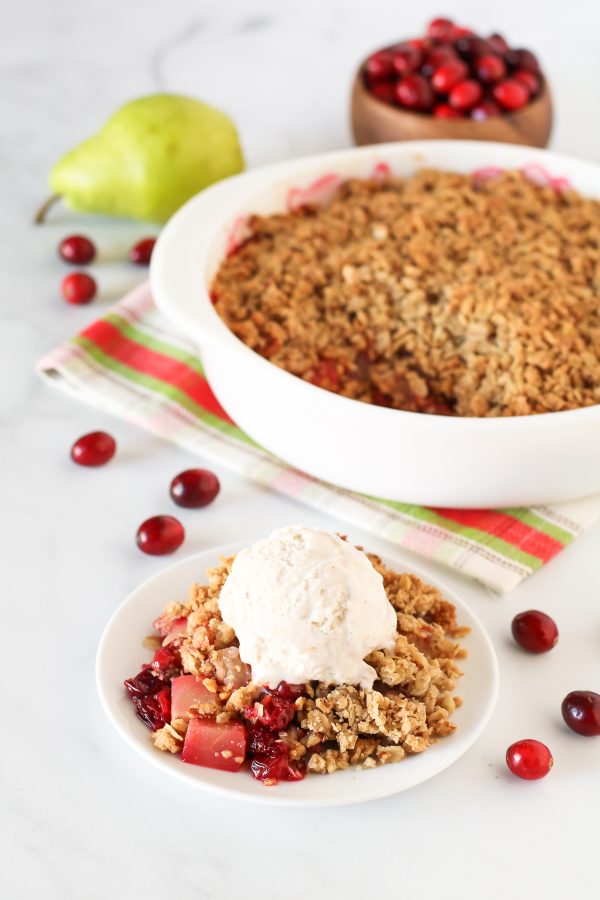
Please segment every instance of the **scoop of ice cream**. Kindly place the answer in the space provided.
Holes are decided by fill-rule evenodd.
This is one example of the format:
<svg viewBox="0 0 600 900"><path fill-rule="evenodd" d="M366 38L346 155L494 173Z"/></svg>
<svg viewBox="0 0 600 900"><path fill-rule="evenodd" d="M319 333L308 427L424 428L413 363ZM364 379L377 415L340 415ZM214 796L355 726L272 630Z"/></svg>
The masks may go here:
<svg viewBox="0 0 600 900"><path fill-rule="evenodd" d="M394 642L397 623L396 614L385 593L382 576L375 570L366 555L334 534L313 527L289 526L278 530L238 554L220 594L219 603L223 620L234 629L239 641L241 659L252 667L252 681L273 687L283 680L293 684L316 680L334 684L358 684L370 690L376 675L375 670L363 661L372 650L391 647Z"/></svg>

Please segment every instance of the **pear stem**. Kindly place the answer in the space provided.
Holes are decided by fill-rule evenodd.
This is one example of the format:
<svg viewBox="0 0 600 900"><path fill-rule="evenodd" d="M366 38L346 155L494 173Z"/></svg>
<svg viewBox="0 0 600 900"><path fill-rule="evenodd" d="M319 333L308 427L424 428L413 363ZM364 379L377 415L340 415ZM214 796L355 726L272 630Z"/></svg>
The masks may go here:
<svg viewBox="0 0 600 900"><path fill-rule="evenodd" d="M61 199L60 195L56 194L49 197L40 207L37 211L34 217L34 224L41 224L45 221L46 215L51 208L53 206Z"/></svg>

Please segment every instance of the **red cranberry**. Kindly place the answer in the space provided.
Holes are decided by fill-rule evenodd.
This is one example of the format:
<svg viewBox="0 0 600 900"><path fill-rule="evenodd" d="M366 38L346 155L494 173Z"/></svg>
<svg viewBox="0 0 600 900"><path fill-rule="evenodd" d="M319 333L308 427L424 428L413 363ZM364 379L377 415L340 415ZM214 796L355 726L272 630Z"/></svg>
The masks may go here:
<svg viewBox="0 0 600 900"><path fill-rule="evenodd" d="M170 487L170 496L177 505L188 508L199 508L210 504L216 497L220 490L220 481L214 473L204 469L196 468L183 471L172 480Z"/></svg>
<svg viewBox="0 0 600 900"><path fill-rule="evenodd" d="M445 119L455 119L463 117L461 113L448 104L439 104L434 107L433 112L434 117Z"/></svg>
<svg viewBox="0 0 600 900"><path fill-rule="evenodd" d="M518 68L524 69L536 73L540 73L540 68L539 63L535 55L530 51L526 49L518 49L512 52L515 54L511 58L511 62Z"/></svg>
<svg viewBox="0 0 600 900"><path fill-rule="evenodd" d="M476 57L494 53L493 48L489 42L475 35L467 35L467 36L456 39L454 45L456 49L462 57L470 61Z"/></svg>
<svg viewBox="0 0 600 900"><path fill-rule="evenodd" d="M449 102L456 110L468 110L475 106L481 99L483 92L481 86L475 80L465 80L455 85L452 89L449 95Z"/></svg>
<svg viewBox="0 0 600 900"><path fill-rule="evenodd" d="M429 22L426 30L427 36L434 40L443 41L451 41L455 36L455 25L451 20L442 17L438 17Z"/></svg>
<svg viewBox="0 0 600 900"><path fill-rule="evenodd" d="M125 681L124 685L128 692L130 697L136 708L136 713L141 720L154 731L158 730L171 720L171 706L170 689L149 667L141 671L138 675Z"/></svg>
<svg viewBox="0 0 600 900"><path fill-rule="evenodd" d="M494 33L488 38L488 42L493 48L495 52L502 56L504 56L510 49L508 44L504 37L498 33Z"/></svg>
<svg viewBox="0 0 600 900"><path fill-rule="evenodd" d="M535 610L528 610L513 617L511 628L514 639L522 648L531 653L544 653L552 649L557 643L559 634L556 624L552 618L545 613Z"/></svg>
<svg viewBox="0 0 600 900"><path fill-rule="evenodd" d="M438 68L434 73L432 79L432 84L435 90L441 93L447 94L458 83L464 80L468 73L468 69L465 63L457 59Z"/></svg>
<svg viewBox="0 0 600 900"><path fill-rule="evenodd" d="M379 81L391 78L394 74L394 70L392 62L392 54L390 50L380 50L373 54L366 60L364 70L367 82L371 85Z"/></svg>
<svg viewBox="0 0 600 900"><path fill-rule="evenodd" d="M146 238L141 240L132 247L129 252L129 260L133 263L140 266L145 266L149 265L154 247L156 242L156 238Z"/></svg>
<svg viewBox="0 0 600 900"><path fill-rule="evenodd" d="M400 76L408 75L416 71L421 64L423 56L422 52L418 49L409 45L403 45L394 52L393 57L393 66L396 73Z"/></svg>
<svg viewBox="0 0 600 900"><path fill-rule="evenodd" d="M527 90L531 99L539 93L541 85L540 78L534 73L524 69L518 69L513 74L513 79L524 85Z"/></svg>
<svg viewBox="0 0 600 900"><path fill-rule="evenodd" d="M398 82L396 86L396 100L405 108L417 111L427 111L433 106L433 91L428 81L420 75L413 74L407 76Z"/></svg>
<svg viewBox="0 0 600 900"><path fill-rule="evenodd" d="M553 758L547 746L537 740L525 739L512 744L506 752L506 762L509 769L514 775L526 780L534 780L542 778L547 775L553 764Z"/></svg>
<svg viewBox="0 0 600 900"><path fill-rule="evenodd" d="M561 710L565 723L574 731L581 735L588 736L600 736L600 694L590 691L572 691L563 699Z"/></svg>
<svg viewBox="0 0 600 900"><path fill-rule="evenodd" d="M246 721L247 745L247 749L250 754L268 754L271 748L278 740L277 733L255 721Z"/></svg>
<svg viewBox="0 0 600 900"><path fill-rule="evenodd" d="M285 699L293 701L304 694L305 690L304 684L291 684L285 681L281 681L275 690L277 694Z"/></svg>
<svg viewBox="0 0 600 900"><path fill-rule="evenodd" d="M489 54L477 58L475 62L475 69L479 80L485 83L492 83L501 80L506 74L506 66L503 60L498 56Z"/></svg>
<svg viewBox="0 0 600 900"><path fill-rule="evenodd" d="M261 781L300 780L305 776L306 770L304 765L300 762L290 760L288 751L283 741L276 741L269 749L268 753L255 755L250 766L252 774L256 779Z"/></svg>
<svg viewBox="0 0 600 900"><path fill-rule="evenodd" d="M102 466L112 459L116 451L116 442L112 436L105 432L101 431L96 431L85 435L79 438L73 445L71 449L71 457L73 461L80 465L90 467Z"/></svg>
<svg viewBox="0 0 600 900"><path fill-rule="evenodd" d="M395 102L395 84L390 81L381 81L373 83L369 86L369 90L372 95L382 102L393 105Z"/></svg>
<svg viewBox="0 0 600 900"><path fill-rule="evenodd" d="M95 280L87 274L82 272L77 272L69 275L64 278L61 284L62 295L66 302L73 305L82 305L91 301L96 294L97 286Z"/></svg>
<svg viewBox="0 0 600 900"><path fill-rule="evenodd" d="M500 114L500 108L492 101L488 100L484 100L471 110L470 116L473 120L482 121L490 117L495 116Z"/></svg>
<svg viewBox="0 0 600 900"><path fill-rule="evenodd" d="M529 94L527 89L521 82L511 79L507 79L495 85L492 90L493 97L503 109L512 111L520 109L525 106L529 98Z"/></svg>
<svg viewBox="0 0 600 900"><path fill-rule="evenodd" d="M161 679L169 680L176 676L181 674L181 658L179 649L172 643L157 649L152 659L151 668L154 673Z"/></svg>
<svg viewBox="0 0 600 900"><path fill-rule="evenodd" d="M451 46L439 46L430 51L427 55L421 67L421 74L429 79L435 70L448 63L459 59Z"/></svg>
<svg viewBox="0 0 600 900"><path fill-rule="evenodd" d="M292 720L295 714L295 708L293 702L280 696L267 693L256 703L251 706L245 708L244 715L249 721L257 722L275 731L279 731L285 728Z"/></svg>
<svg viewBox="0 0 600 900"><path fill-rule="evenodd" d="M151 555L166 555L175 552L183 543L185 536L184 528L176 518L166 515L158 515L145 520L138 529L136 536L137 546L145 553Z"/></svg>
<svg viewBox="0 0 600 900"><path fill-rule="evenodd" d="M59 254L64 261L77 265L84 265L92 262L96 254L96 248L92 241L86 237L81 235L72 235L63 239L59 246Z"/></svg>

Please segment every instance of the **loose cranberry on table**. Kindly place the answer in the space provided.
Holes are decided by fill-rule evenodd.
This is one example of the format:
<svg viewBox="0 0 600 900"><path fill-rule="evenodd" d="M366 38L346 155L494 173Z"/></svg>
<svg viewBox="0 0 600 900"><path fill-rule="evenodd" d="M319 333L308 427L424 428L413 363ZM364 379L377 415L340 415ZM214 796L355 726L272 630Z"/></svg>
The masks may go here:
<svg viewBox="0 0 600 900"><path fill-rule="evenodd" d="M66 302L73 305L80 305L88 303L94 298L97 290L97 286L95 280L87 274L82 272L77 272L65 277L61 284L61 289L62 295Z"/></svg>
<svg viewBox="0 0 600 900"><path fill-rule="evenodd" d="M506 752L506 762L509 769L514 775L526 780L535 780L545 777L553 766L553 758L547 746L539 741L532 739L525 739L512 744Z"/></svg>
<svg viewBox="0 0 600 900"><path fill-rule="evenodd" d="M564 721L575 732L584 736L600 736L600 694L592 691L572 691L564 698L561 708Z"/></svg>
<svg viewBox="0 0 600 900"><path fill-rule="evenodd" d="M71 235L62 240L59 246L59 256L66 262L76 265L84 265L92 262L96 254L96 249L94 243L89 239L82 235Z"/></svg>
<svg viewBox="0 0 600 900"><path fill-rule="evenodd" d="M154 247L156 242L156 238L147 238L141 240L132 247L129 252L129 260L136 265L145 266L149 265Z"/></svg>
<svg viewBox="0 0 600 900"><path fill-rule="evenodd" d="M170 554L176 551L184 541L185 533L183 526L176 518L166 515L158 515L145 520L138 529L136 536L137 545L144 553L157 556Z"/></svg>
<svg viewBox="0 0 600 900"><path fill-rule="evenodd" d="M73 445L71 449L71 457L73 461L79 465L90 467L102 466L111 460L116 451L116 442L114 438L106 432L100 431L96 431L85 435L79 438Z"/></svg>
<svg viewBox="0 0 600 900"><path fill-rule="evenodd" d="M194 468L179 473L172 481L170 487L170 496L177 505L187 508L201 508L213 502L220 490L220 482L216 475L211 471L199 468Z"/></svg>
<svg viewBox="0 0 600 900"><path fill-rule="evenodd" d="M516 615L513 619L511 625L512 635L517 643L528 652L537 654L548 652L556 645L559 635L558 629L553 619L545 613L535 610L529 610Z"/></svg>

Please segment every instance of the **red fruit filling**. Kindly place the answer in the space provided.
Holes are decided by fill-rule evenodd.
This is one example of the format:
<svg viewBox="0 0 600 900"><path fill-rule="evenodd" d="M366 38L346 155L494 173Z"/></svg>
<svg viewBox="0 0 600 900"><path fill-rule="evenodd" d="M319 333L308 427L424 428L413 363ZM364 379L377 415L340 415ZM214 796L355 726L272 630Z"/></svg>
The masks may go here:
<svg viewBox="0 0 600 900"><path fill-rule="evenodd" d="M225 723L219 724L210 719L195 718L190 720L185 737L181 757L184 762L216 769L234 772L239 771L244 761L246 752L246 732L244 726L240 723Z"/></svg>
<svg viewBox="0 0 600 900"><path fill-rule="evenodd" d="M303 763L290 760L288 748L275 732L257 722L249 722L246 727L247 733L247 752L252 756L251 771L255 778L262 781L301 780L307 772Z"/></svg>
<svg viewBox="0 0 600 900"><path fill-rule="evenodd" d="M151 663L151 668L156 675L164 680L170 680L175 676L181 674L181 657L178 649L172 644L168 644L156 650Z"/></svg>
<svg viewBox="0 0 600 900"><path fill-rule="evenodd" d="M208 690L204 684L203 679L192 674L178 675L171 680L171 693L172 715L173 720L179 718L189 718L191 710L200 708L204 715L214 715L222 708L217 694Z"/></svg>
<svg viewBox="0 0 600 900"><path fill-rule="evenodd" d="M283 742L276 742L268 754L258 754L253 757L250 768L253 776L257 780L275 783L282 780L295 781L303 779L306 773L306 767L299 761L290 760L288 752Z"/></svg>
<svg viewBox="0 0 600 900"><path fill-rule="evenodd" d="M143 722L154 731L158 730L171 721L171 706L170 689L165 682L149 667L144 669L136 676L125 681L124 685L136 709L136 713Z"/></svg>
<svg viewBox="0 0 600 900"><path fill-rule="evenodd" d="M287 727L294 717L295 709L293 701L276 694L266 693L260 700L249 706L244 709L244 716L250 721L259 723L275 731L279 731Z"/></svg>

